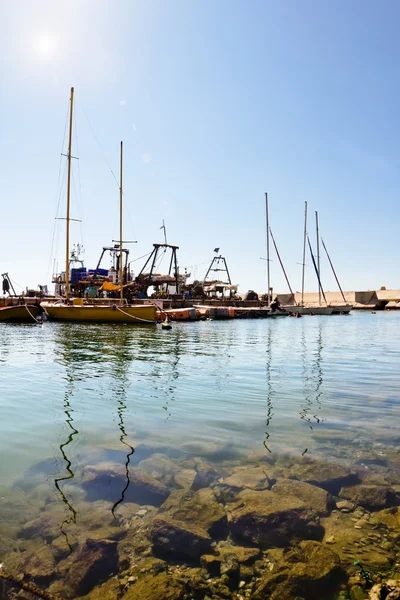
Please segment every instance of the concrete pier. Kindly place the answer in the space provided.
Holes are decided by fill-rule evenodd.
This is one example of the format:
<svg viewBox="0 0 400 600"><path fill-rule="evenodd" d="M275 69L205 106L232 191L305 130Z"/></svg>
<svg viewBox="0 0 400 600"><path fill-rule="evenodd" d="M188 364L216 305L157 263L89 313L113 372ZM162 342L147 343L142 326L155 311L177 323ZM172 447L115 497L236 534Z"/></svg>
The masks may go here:
<svg viewBox="0 0 400 600"><path fill-rule="evenodd" d="M400 290L393 290L379 289L381 290L353 291L344 291L344 295L347 303L353 305L354 309L376 310L393 309L400 309ZM297 292L294 294L276 294L282 304L292 304L301 303L301 293ZM325 296L328 304L333 305L341 305L345 302L340 292L325 292ZM319 296L318 292L304 293L304 302L306 305L311 304L318 304L319 300Z"/></svg>

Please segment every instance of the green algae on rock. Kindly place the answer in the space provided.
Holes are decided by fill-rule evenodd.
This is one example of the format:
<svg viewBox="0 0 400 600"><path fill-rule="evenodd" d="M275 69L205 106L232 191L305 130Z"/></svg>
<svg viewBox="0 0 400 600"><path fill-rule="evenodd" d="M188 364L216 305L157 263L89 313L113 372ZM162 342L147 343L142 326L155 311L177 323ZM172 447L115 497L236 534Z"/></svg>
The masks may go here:
<svg viewBox="0 0 400 600"><path fill-rule="evenodd" d="M213 539L224 537L227 532L227 518L224 508L217 502L211 489L204 488L194 492L173 492L166 502L161 507L151 529L150 536L155 551L159 553L170 553L187 556L198 559L202 554L206 554L210 550Z"/></svg>
<svg viewBox="0 0 400 600"><path fill-rule="evenodd" d="M334 552L319 542L313 541L302 541L297 548L291 550L284 555L282 561L278 563L272 573L266 574L252 595L250 600L292 600L297 597L306 598L310 600L328 600L332 594L346 578L345 574L341 567L340 559Z"/></svg>
<svg viewBox="0 0 400 600"><path fill-rule="evenodd" d="M371 510L377 510L396 505L396 497L395 492L390 486L382 486L361 484L348 487L343 487L340 491L339 496Z"/></svg>
<svg viewBox="0 0 400 600"><path fill-rule="evenodd" d="M229 528L232 534L236 539L241 540L264 547L278 546L285 547L293 541L301 539L311 539L318 540L323 538L323 528L319 525L317 513L299 499L293 496L282 496L271 491L259 491L245 490L237 496L236 502L228 506L228 518Z"/></svg>
<svg viewBox="0 0 400 600"><path fill-rule="evenodd" d="M330 493L323 489L305 482L289 479L278 479L271 489L274 492L281 495L287 495L296 497L303 501L309 506L313 508L319 515L324 516L328 515L334 504L333 498Z"/></svg>

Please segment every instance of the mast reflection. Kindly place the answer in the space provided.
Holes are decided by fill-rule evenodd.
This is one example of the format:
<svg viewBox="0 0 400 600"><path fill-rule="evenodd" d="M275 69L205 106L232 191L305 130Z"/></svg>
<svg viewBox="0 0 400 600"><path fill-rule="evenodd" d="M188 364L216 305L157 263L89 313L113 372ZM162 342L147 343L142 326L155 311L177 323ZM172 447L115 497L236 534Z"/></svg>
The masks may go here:
<svg viewBox="0 0 400 600"><path fill-rule="evenodd" d="M62 482L65 482L74 479L75 475L72 466L72 462L68 456L67 448L73 442L74 438L80 432L74 427L73 410L69 399L73 396L74 386L74 382L73 369L69 363L70 356L68 347L65 347L65 352L62 354L65 362L67 386L65 391L63 404L64 414L66 415L67 433L66 440L59 447L63 460L65 464L64 468L66 473L63 477L59 477L54 480L54 484L58 494L66 507L68 512L66 517L62 522L60 526L60 531L64 537L70 551L74 551L70 542L66 528L71 524L76 524L77 517L77 513L72 504L72 500L69 500L63 490Z"/></svg>
<svg viewBox="0 0 400 600"><path fill-rule="evenodd" d="M124 500L125 496L130 484L129 469L130 459L135 450L125 439L127 435L124 422L124 414L127 409L126 400L126 390L128 386L127 367L127 362L124 357L123 353L119 354L117 349L114 377L118 385L115 391L117 398L117 411L119 420L118 425L121 434L119 440L128 450L125 463L126 483L122 491L119 499L113 504L111 511L114 517L117 518L115 514L116 509Z"/></svg>
<svg viewBox="0 0 400 600"><path fill-rule="evenodd" d="M268 330L267 341L267 355L266 370L267 392L267 408L265 438L263 444L267 451L271 453L272 452L269 446L269 442L270 434L268 430L273 416L274 416L273 410L273 406L274 392L272 381L272 359L273 337L273 329L271 323Z"/></svg>
<svg viewBox="0 0 400 600"><path fill-rule="evenodd" d="M308 423L310 429L313 431L313 425L323 423L326 419L317 413L322 410L322 403L321 399L322 395L323 373L322 363L323 365L322 352L323 347L322 340L322 323L319 323L316 344L315 360L311 360L307 353L307 347L304 327L302 330L301 340L302 354L302 374L304 397L304 405L299 414L301 419ZM303 455L308 451L307 447L302 454Z"/></svg>

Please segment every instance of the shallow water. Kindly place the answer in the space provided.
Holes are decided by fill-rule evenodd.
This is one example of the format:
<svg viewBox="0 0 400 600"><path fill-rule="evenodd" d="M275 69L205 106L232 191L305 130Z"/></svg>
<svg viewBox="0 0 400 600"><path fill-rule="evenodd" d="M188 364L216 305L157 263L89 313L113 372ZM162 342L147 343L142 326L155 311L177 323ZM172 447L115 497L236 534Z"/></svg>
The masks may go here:
<svg viewBox="0 0 400 600"><path fill-rule="evenodd" d="M76 515L85 466L111 460L129 468L142 458L138 447L152 447L173 458L197 456L232 465L288 453L299 461L307 458L352 464L358 456L387 456L400 440L400 401L398 364L400 359L400 314L394 313L362 313L340 316L203 322L174 324L171 332L155 327L142 327L46 323L42 326L0 324L0 487L3 500L21 489L65 510L66 515ZM0 546L0 552L18 542L16 533L8 532ZM115 489L108 499L112 503L120 501L122 490ZM18 521L33 519L36 508ZM4 519L0 502L0 526Z"/></svg>

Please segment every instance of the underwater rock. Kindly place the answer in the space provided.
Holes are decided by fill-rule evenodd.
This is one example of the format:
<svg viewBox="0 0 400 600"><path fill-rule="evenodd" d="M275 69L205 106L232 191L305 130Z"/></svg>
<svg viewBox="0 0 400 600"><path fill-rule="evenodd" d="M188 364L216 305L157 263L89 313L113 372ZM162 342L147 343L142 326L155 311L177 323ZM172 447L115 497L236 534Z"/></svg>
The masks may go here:
<svg viewBox="0 0 400 600"><path fill-rule="evenodd" d="M217 577L224 573L228 573L230 569L226 570L229 563L232 563L232 557L234 557L237 564L237 571L245 571L242 567L251 565L256 559L260 557L261 552L259 548L250 548L231 545L230 543L222 542L221 543L218 548L218 555L205 555L201 556L200 562L203 568L206 569L211 577Z"/></svg>
<svg viewBox="0 0 400 600"><path fill-rule="evenodd" d="M231 488L234 491L239 491L243 489L263 490L270 489L272 483L268 476L265 468L261 467L240 467L234 470L233 474L228 477L221 482L221 485Z"/></svg>
<svg viewBox="0 0 400 600"><path fill-rule="evenodd" d="M207 458L214 461L228 460L240 457L240 453L236 445L232 442L219 442L211 441L209 442L193 441L185 443L181 446L181 450L185 452L193 455Z"/></svg>
<svg viewBox="0 0 400 600"><path fill-rule="evenodd" d="M201 556L200 561L201 566L206 570L210 577L219 577L220 575L221 560L221 556L211 555L205 554Z"/></svg>
<svg viewBox="0 0 400 600"><path fill-rule="evenodd" d="M118 500L128 481L126 470L124 465L116 463L107 462L85 468L84 476L82 486L86 492L88 502L102 499L114 502ZM124 494L124 498L126 502L159 506L163 503L170 493L167 487L140 469L134 468L129 470L129 484Z"/></svg>
<svg viewBox="0 0 400 600"><path fill-rule="evenodd" d="M181 468L174 475L173 479L175 486L181 488L185 489L189 489L193 487L194 481L197 475L197 474L195 469ZM202 487L204 486L199 486Z"/></svg>
<svg viewBox="0 0 400 600"><path fill-rule="evenodd" d="M294 496L300 499L308 506L317 512L319 515L324 516L328 515L334 504L331 494L322 488L300 481L288 479L278 479L276 483L272 486L272 491L278 494Z"/></svg>
<svg viewBox="0 0 400 600"><path fill-rule="evenodd" d="M172 476L179 470L179 466L172 460L164 454L158 453L154 453L153 455L143 460L138 464L138 468L142 471L155 478L161 480Z"/></svg>
<svg viewBox="0 0 400 600"><path fill-rule="evenodd" d="M368 598L368 594L361 585L356 584L351 587L350 592L350 600L365 600Z"/></svg>
<svg viewBox="0 0 400 600"><path fill-rule="evenodd" d="M342 487L352 485L358 482L358 478L356 474L345 467L341 465L331 463L313 462L302 464L298 464L293 467L291 471L290 479L297 479L324 489L333 495L337 495Z"/></svg>
<svg viewBox="0 0 400 600"><path fill-rule="evenodd" d="M323 539L323 529L318 523L318 515L301 500L293 496L288 496L277 494L271 491L261 491L245 490L237 495L237 502L229 506L228 518L229 528L235 538L266 547L273 546L284 547L296 539Z"/></svg>
<svg viewBox="0 0 400 600"><path fill-rule="evenodd" d="M222 575L226 574L230 577L235 577L239 578L240 568L240 564L236 554L232 552L226 552L221 556L220 573Z"/></svg>
<svg viewBox="0 0 400 600"><path fill-rule="evenodd" d="M340 565L340 559L333 551L316 541L301 541L298 547L286 553L283 558L276 566L273 572L265 575L255 591L251 596L251 600L293 600L298 597L310 600L321 600L332 597L331 595L345 579L345 575Z"/></svg>
<svg viewBox="0 0 400 600"><path fill-rule="evenodd" d="M54 555L50 546L49 545L38 540L37 542L31 543L26 551L21 553L21 564L18 571L23 573L37 582L47 582L55 576L55 562Z"/></svg>
<svg viewBox="0 0 400 600"><path fill-rule="evenodd" d="M400 584L399 580L395 580L391 579L377 584L372 587L369 593L369 600L400 600Z"/></svg>
<svg viewBox="0 0 400 600"><path fill-rule="evenodd" d="M183 584L176 581L173 577L166 573L161 573L155 576L148 575L141 578L135 583L129 587L129 590L123 595L122 600L183 600L185 591Z"/></svg>
<svg viewBox="0 0 400 600"><path fill-rule="evenodd" d="M120 588L118 580L116 578L112 578L100 586L96 587L88 594L80 598L83 600L118 600L120 597Z"/></svg>
<svg viewBox="0 0 400 600"><path fill-rule="evenodd" d="M375 510L385 508L392 506L396 503L396 495L394 490L388 486L366 485L363 484L349 487L343 487L340 491L339 496L371 510Z"/></svg>
<svg viewBox="0 0 400 600"><path fill-rule="evenodd" d="M225 537L227 530L227 518L224 508L217 502L211 489L206 488L195 492L173 492L160 509L157 517L154 521L150 536L155 551L161 553L172 553L187 556L198 559L203 554L207 554L210 549L213 539Z"/></svg>
<svg viewBox="0 0 400 600"><path fill-rule="evenodd" d="M196 458L191 461L185 461L185 465L186 465L195 469L196 473L194 480L192 484L192 488L194 491L211 486L218 482L222 475L222 471L217 467L213 464L206 460L202 458Z"/></svg>
<svg viewBox="0 0 400 600"><path fill-rule="evenodd" d="M337 509L342 511L343 512L349 512L353 511L355 507L354 503L349 501L350 500L340 500L336 502L336 507Z"/></svg>
<svg viewBox="0 0 400 600"><path fill-rule="evenodd" d="M65 582L66 586L73 597L82 596L88 594L95 586L104 581L109 577L117 573L118 565L118 561L117 542L105 539L101 540L96 540L88 539L85 544L72 561Z"/></svg>

